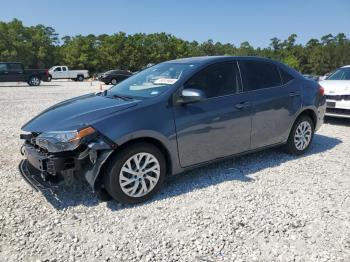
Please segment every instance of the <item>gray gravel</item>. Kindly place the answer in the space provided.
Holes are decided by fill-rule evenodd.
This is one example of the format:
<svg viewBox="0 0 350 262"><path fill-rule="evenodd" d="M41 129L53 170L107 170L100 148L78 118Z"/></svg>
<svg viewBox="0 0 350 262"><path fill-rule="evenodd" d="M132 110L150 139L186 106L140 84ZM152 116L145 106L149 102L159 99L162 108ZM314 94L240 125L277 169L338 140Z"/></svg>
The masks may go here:
<svg viewBox="0 0 350 262"><path fill-rule="evenodd" d="M114 202L99 202L84 183L73 189L62 187L43 194L34 192L19 176L17 166L22 157L19 153L20 143L19 137L21 125L47 107L61 100L81 94L98 90L98 83L52 82L36 88L28 87L24 84L19 86L0 84L0 130L0 187L0 261L203 261L350 261L350 120L329 120L316 135L311 149L307 155L300 157L291 157L275 149L265 151L225 161L170 178L159 195L147 203L135 206L123 206Z"/></svg>

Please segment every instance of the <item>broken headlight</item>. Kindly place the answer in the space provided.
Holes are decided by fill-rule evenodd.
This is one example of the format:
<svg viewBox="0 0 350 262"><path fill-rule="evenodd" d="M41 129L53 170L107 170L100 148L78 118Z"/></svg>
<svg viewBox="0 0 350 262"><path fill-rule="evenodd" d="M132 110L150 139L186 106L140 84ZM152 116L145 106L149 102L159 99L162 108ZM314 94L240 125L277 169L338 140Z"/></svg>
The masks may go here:
<svg viewBox="0 0 350 262"><path fill-rule="evenodd" d="M89 136L95 133L97 131L91 127L87 127L81 130L65 131L54 131L46 132L42 133L36 137L36 143L39 147L43 148L52 153L66 151L71 151L77 148L81 143L84 138Z"/></svg>

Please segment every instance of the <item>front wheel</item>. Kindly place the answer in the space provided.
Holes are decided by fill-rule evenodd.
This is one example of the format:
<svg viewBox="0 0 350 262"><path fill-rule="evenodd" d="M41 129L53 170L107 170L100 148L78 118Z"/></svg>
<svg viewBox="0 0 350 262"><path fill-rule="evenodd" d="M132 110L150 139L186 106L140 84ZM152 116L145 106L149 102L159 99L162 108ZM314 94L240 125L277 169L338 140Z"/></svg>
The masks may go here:
<svg viewBox="0 0 350 262"><path fill-rule="evenodd" d="M121 203L128 204L133 204L145 201L151 198L160 188L164 179L166 171L166 166L165 159L162 153L158 148L151 144L145 143L137 143L126 148L117 153L110 161L106 169L103 179L104 186L109 194L116 200Z"/></svg>
<svg viewBox="0 0 350 262"><path fill-rule="evenodd" d="M32 86L39 86L41 82L40 78L36 76L31 76L28 82L29 85Z"/></svg>
<svg viewBox="0 0 350 262"><path fill-rule="evenodd" d="M49 74L47 77L47 81L46 79L47 82L51 82L52 78L51 74L50 76Z"/></svg>
<svg viewBox="0 0 350 262"><path fill-rule="evenodd" d="M293 155L300 155L306 152L310 146L313 139L314 131L314 124L312 120L309 116L303 116L298 118L294 124L290 134L286 145L285 148L287 152Z"/></svg>

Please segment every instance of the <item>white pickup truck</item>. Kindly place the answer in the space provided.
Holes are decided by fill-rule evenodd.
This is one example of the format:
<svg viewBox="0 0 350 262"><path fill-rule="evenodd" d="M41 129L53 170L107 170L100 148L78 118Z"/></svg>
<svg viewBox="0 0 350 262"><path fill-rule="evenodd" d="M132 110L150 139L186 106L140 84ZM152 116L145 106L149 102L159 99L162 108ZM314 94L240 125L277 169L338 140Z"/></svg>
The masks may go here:
<svg viewBox="0 0 350 262"><path fill-rule="evenodd" d="M71 79L75 81L83 81L84 79L89 77L89 75L88 70L69 70L67 66L54 66L50 68L49 71L48 81L51 81L51 79Z"/></svg>

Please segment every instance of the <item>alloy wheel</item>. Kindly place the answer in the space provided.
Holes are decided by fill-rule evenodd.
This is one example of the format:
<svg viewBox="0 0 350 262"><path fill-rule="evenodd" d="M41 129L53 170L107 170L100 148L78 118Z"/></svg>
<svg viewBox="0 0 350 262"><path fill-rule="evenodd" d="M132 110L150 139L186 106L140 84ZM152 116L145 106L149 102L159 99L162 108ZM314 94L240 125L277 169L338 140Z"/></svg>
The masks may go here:
<svg viewBox="0 0 350 262"><path fill-rule="evenodd" d="M300 123L296 129L294 137L294 143L297 150L301 151L307 148L310 143L312 136L312 129L311 125L308 121L304 121Z"/></svg>
<svg viewBox="0 0 350 262"><path fill-rule="evenodd" d="M149 153L144 152L142 153L138 153L130 157L123 165L120 172L119 177L119 183L122 190L125 194L131 197L141 197L151 192L157 184L160 176L160 166L159 162L155 156Z"/></svg>
<svg viewBox="0 0 350 262"><path fill-rule="evenodd" d="M37 77L32 77L31 80L32 85L34 86L38 86L40 83L40 79Z"/></svg>

